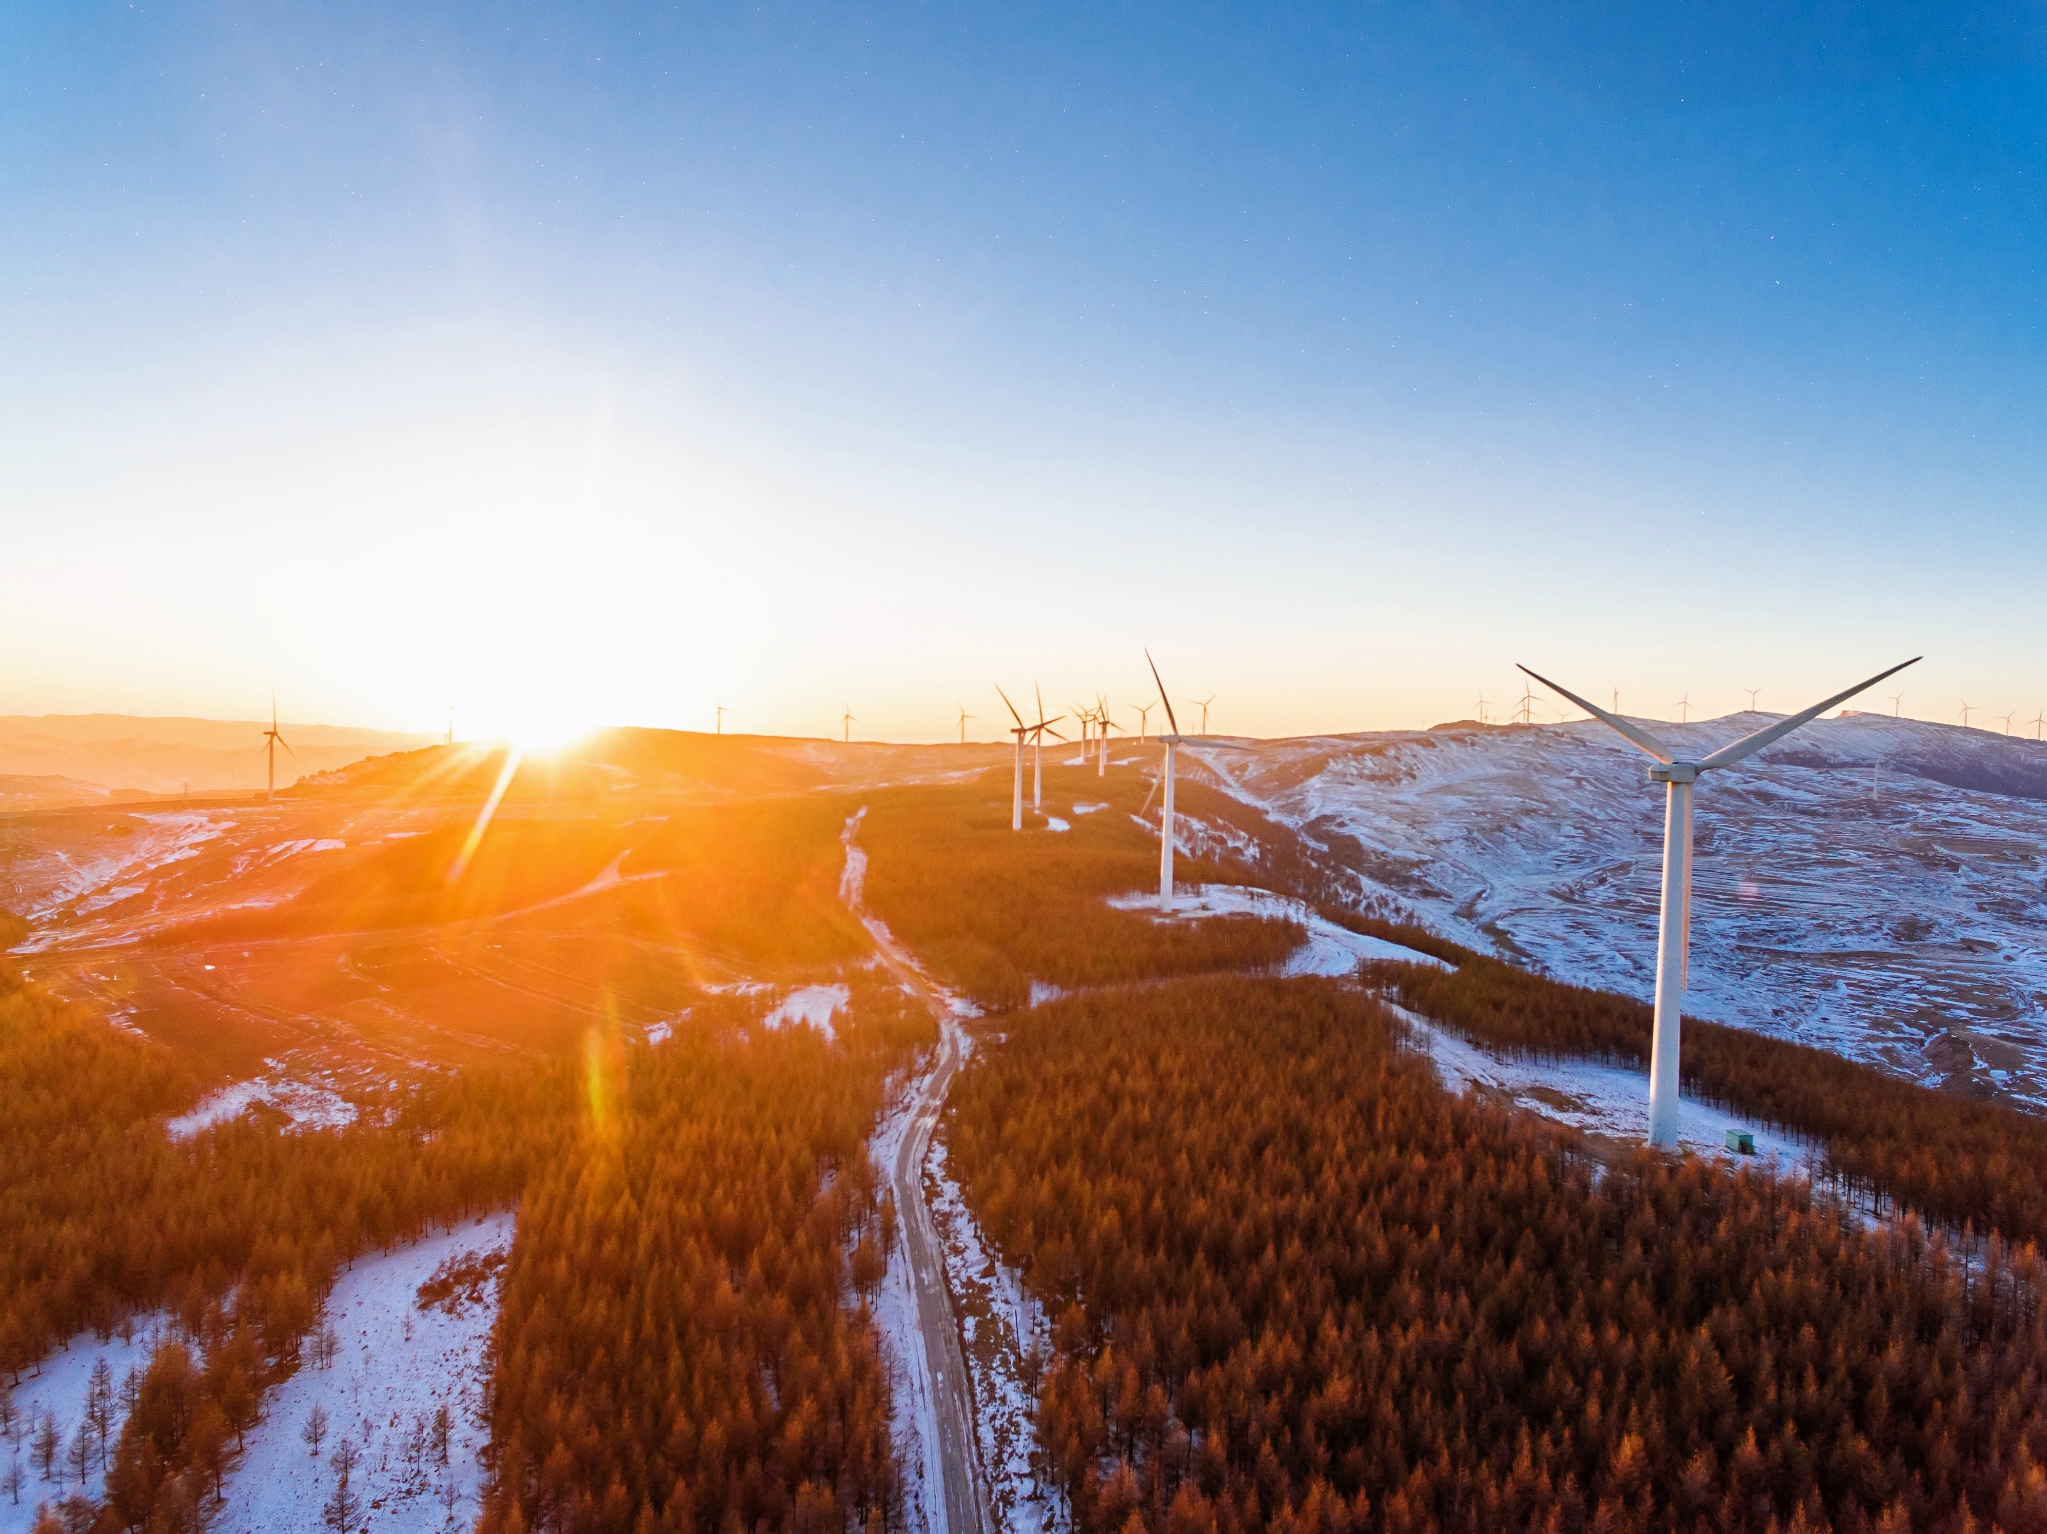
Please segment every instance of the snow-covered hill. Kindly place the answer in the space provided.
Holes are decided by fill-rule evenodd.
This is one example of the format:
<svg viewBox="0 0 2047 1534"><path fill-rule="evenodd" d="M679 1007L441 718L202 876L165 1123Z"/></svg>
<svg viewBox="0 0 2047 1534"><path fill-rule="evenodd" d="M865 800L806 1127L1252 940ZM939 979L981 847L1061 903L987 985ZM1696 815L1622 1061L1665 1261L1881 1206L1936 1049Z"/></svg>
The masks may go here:
<svg viewBox="0 0 2047 1534"><path fill-rule="evenodd" d="M2047 746L1985 732L1859 713L1815 722L1743 766L1707 775L1697 797L1691 1012L1813 1043L1917 1078L2047 1111ZM1568 978L1648 999L1653 983L1664 791L1646 780L1648 757L1591 721L1556 726L1463 728L1260 743L1253 751L1203 753L1206 765L1242 797L1314 840L1357 879L1360 895L1408 911L1447 936ZM1654 729L1693 759L1763 726L1775 715L1745 714Z"/></svg>

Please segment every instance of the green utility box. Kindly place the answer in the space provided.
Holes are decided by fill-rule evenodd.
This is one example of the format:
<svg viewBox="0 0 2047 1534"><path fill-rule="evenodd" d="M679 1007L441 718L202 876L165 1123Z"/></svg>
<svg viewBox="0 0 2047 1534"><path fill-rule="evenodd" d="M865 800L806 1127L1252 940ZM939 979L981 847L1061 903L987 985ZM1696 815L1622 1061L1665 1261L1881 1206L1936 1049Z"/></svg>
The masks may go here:
<svg viewBox="0 0 2047 1534"><path fill-rule="evenodd" d="M1745 1131L1731 1129L1726 1132L1726 1142L1727 1148L1741 1155L1753 1155L1755 1151L1753 1133Z"/></svg>

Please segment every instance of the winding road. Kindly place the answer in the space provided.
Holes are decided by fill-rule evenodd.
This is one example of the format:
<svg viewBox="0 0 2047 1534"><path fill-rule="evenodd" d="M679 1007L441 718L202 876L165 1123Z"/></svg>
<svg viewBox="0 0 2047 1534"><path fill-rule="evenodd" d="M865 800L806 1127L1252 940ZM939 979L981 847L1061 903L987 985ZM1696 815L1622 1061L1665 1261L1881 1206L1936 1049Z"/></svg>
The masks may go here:
<svg viewBox="0 0 2047 1534"><path fill-rule="evenodd" d="M934 986L881 922L863 907L865 853L855 842L864 809L849 820L843 837L847 855L840 896L866 927L891 974L938 1020L942 1040L936 1064L911 1085L909 1100L896 1111L907 1119L886 1172L899 1215L928 1377L926 1387L937 1429L937 1457L942 1489L926 1487L929 1534L996 1534L980 1459L976 1411L945 1275L944 1253L924 1195L923 1169L932 1134L953 1077L966 1056L966 1042L950 998Z"/></svg>

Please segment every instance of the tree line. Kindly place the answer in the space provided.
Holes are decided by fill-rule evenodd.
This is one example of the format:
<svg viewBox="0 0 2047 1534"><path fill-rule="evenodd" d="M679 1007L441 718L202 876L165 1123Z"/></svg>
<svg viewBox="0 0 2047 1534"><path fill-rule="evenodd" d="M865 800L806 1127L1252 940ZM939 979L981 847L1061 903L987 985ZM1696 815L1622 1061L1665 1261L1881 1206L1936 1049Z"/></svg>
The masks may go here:
<svg viewBox="0 0 2047 1534"><path fill-rule="evenodd" d="M1823 1183L1885 1215L1906 1208L1957 1230L1994 1231L2017 1243L2047 1239L2047 1121L1999 1105L1975 1103L1903 1080L1834 1053L1687 1016L1683 1022L1683 1091L1815 1144L1824 1154ZM1364 976L1412 1010L1496 1049L1542 1058L1581 1057L1639 1069L1648 1065L1654 1011L1631 998L1567 984L1459 950L1454 970L1390 963L1366 965Z"/></svg>
<svg viewBox="0 0 2047 1534"><path fill-rule="evenodd" d="M1644 1153L1595 1163L1566 1129L1443 1090L1396 1020L1370 996L1336 981L1197 980L1041 1006L978 1054L955 1087L946 1124L953 1162L989 1232L1058 1321L1037 1409L1046 1474L1066 1495L1078 1534L1251 1530L1950 1530L2047 1528L2047 1428L2040 1391L2047 1367L2038 1255L1993 1246L1987 1268L1974 1271L1915 1226L1868 1234L1802 1184Z"/></svg>

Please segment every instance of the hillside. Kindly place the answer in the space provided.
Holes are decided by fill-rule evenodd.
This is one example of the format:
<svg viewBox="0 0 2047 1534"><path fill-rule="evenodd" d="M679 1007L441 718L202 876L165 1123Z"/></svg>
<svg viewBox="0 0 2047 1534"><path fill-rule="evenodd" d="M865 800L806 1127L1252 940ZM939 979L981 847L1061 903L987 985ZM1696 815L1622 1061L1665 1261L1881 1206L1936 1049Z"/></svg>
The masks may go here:
<svg viewBox="0 0 2047 1534"><path fill-rule="evenodd" d="M89 802L92 786L167 795L261 788L265 780L261 733L268 722L103 714L82 715L0 716L0 775L71 778L88 786L71 798L46 802ZM278 770L280 786L304 774L335 769L370 755L421 745L434 736L286 722L280 727L294 754L279 753Z"/></svg>
<svg viewBox="0 0 2047 1534"><path fill-rule="evenodd" d="M1741 767L1709 776L1697 796L1694 927L1688 1012L1811 1043L1982 1098L2047 1108L2047 913L2040 876L2047 849L2047 746L1975 730L1855 714L1816 722ZM1207 765L1241 797L1315 841L1344 871L1353 897L1405 912L1471 948L1512 958L1573 981L1646 998L1653 984L1664 796L1645 780L1646 757L1601 725L1589 722L1537 727L1468 727L1258 743L1252 752L1211 753ZM1701 755L1776 716L1741 714L1687 725L1657 723L1658 733Z"/></svg>

